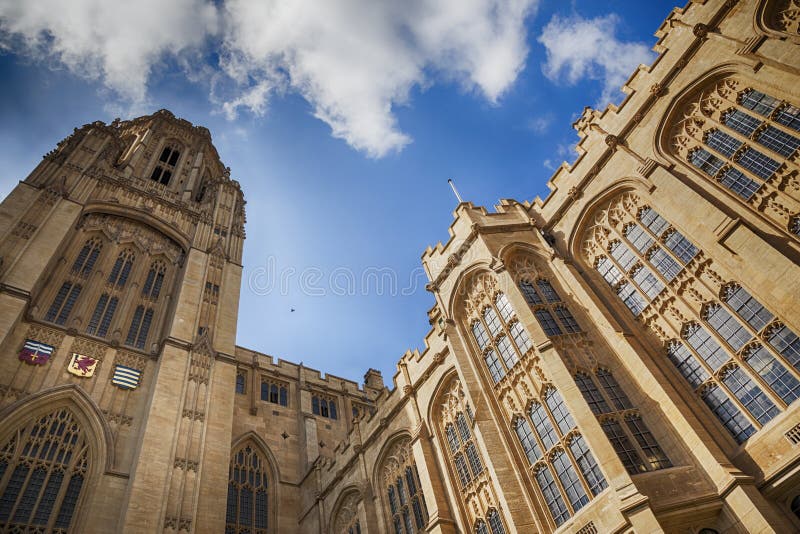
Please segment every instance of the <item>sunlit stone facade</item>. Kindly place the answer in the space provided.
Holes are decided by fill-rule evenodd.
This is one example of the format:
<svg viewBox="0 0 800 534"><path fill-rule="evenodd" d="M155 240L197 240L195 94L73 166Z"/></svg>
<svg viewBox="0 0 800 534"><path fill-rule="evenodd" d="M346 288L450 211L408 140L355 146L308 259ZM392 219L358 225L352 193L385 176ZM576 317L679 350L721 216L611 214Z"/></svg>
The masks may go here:
<svg viewBox="0 0 800 534"><path fill-rule="evenodd" d="M422 260L435 301L423 350L403 354L389 389L378 372L369 369L361 385L235 345L245 223L244 194L217 156L209 132L163 111L136 120L86 124L60 143L0 205L0 532L188 532L274 534L644 532L790 532L800 530L800 171L800 5L795 1L707 1L674 10L658 31L657 61L631 74L621 106L585 111L577 122L579 159L550 178L550 196L529 203L503 199L493 212L463 202L457 207L448 242L425 250Z"/></svg>

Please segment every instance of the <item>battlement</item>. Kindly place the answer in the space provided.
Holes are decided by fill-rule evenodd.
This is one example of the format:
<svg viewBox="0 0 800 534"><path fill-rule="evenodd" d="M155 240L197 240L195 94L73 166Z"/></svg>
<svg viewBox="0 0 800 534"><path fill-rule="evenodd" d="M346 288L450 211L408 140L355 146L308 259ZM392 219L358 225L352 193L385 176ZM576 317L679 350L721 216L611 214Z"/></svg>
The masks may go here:
<svg viewBox="0 0 800 534"><path fill-rule="evenodd" d="M240 365L255 365L260 371L288 381L293 381L310 386L317 389L326 390L340 394L344 393L364 397L370 393L370 389L363 384L330 374L324 374L318 370L307 367L300 363L295 363L237 345L235 355ZM380 376L380 372L370 368L371 373Z"/></svg>

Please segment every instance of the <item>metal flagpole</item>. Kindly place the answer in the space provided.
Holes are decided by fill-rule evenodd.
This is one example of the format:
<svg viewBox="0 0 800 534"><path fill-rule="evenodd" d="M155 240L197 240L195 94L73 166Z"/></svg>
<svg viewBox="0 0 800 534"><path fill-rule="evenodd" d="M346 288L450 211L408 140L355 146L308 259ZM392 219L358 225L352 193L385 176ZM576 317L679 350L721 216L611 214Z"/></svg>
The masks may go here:
<svg viewBox="0 0 800 534"><path fill-rule="evenodd" d="M452 179L448 179L448 182L451 187L453 192L458 200L459 204L463 202L463 201Z"/></svg>

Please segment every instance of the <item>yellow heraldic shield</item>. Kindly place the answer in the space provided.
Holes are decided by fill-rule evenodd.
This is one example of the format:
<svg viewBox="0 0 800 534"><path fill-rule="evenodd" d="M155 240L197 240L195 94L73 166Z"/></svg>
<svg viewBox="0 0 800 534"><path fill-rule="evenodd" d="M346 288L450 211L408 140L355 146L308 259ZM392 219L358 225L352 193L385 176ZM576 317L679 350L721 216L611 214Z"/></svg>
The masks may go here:
<svg viewBox="0 0 800 534"><path fill-rule="evenodd" d="M77 353L73 353L67 369L71 374L82 377L92 377L99 362L99 360L83 355Z"/></svg>

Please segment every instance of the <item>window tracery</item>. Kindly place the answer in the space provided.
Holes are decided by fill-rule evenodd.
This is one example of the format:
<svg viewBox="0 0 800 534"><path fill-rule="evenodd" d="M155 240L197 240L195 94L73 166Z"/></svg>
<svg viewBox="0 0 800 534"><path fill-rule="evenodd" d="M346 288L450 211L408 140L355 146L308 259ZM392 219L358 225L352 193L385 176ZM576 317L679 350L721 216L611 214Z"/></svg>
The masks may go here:
<svg viewBox="0 0 800 534"><path fill-rule="evenodd" d="M579 372L574 376L575 382L601 426L627 471L632 474L671 467L672 464L643 420L639 409L635 408L611 372L600 367L595 373Z"/></svg>
<svg viewBox="0 0 800 534"><path fill-rule="evenodd" d="M488 275L484 275L477 280L467 301L467 323L492 379L496 383L503 379L508 371L515 367L517 363L531 351L532 344L525 328L520 323L516 313L506 295L497 289L495 280Z"/></svg>
<svg viewBox="0 0 800 534"><path fill-rule="evenodd" d="M332 524L334 534L361 534L361 530L358 509L359 502L361 501L361 494L357 491L350 491L343 499L339 505Z"/></svg>
<svg viewBox="0 0 800 534"><path fill-rule="evenodd" d="M252 444L247 443L236 451L232 456L230 462L226 512L225 534L269 534L270 493L268 469L267 461L258 452Z"/></svg>
<svg viewBox="0 0 800 534"><path fill-rule="evenodd" d="M710 268L711 263L696 246L650 207L643 206L639 198L629 192L612 200L605 210L595 215L595 226L587 231L583 254L602 277L615 291L634 315L651 328L665 343L667 356L687 382L738 442L743 442L800 396L800 344L798 337L738 283L725 284L723 279ZM673 279L668 279L662 269L654 268L650 271L661 280L663 287L650 301L644 296L649 294L625 267L626 263L612 254L606 255L610 243L618 242L636 258L627 263L648 267L650 260L643 257L622 231L635 223L653 240L647 251L660 247L681 267ZM637 231L627 233L642 242ZM675 308L676 299L680 299L681 312ZM623 293L623 287L633 287L630 293ZM773 103L767 101L766 106L774 111ZM692 273L687 269L688 265L696 266ZM650 305L657 300L660 304L658 308ZM672 317L663 316L666 310Z"/></svg>
<svg viewBox="0 0 800 534"><path fill-rule="evenodd" d="M560 525L607 487L607 483L594 457L577 428L573 418L557 389L547 385L541 398L530 402L526 416L518 415L513 424L521 445L532 467L533 476L543 496L556 526Z"/></svg>
<svg viewBox="0 0 800 534"><path fill-rule="evenodd" d="M67 261L56 269L38 297L38 302L48 305L41 317L45 321L80 330L91 336L114 339L131 347L144 350L151 333L151 327L165 311L165 300L161 297L171 284L171 278L182 258L181 249L167 237L139 223L119 217L90 213L83 218L73 239L64 254ZM142 290L136 290L134 298L123 298L134 283Z"/></svg>
<svg viewBox="0 0 800 534"><path fill-rule="evenodd" d="M551 336L561 335L565 333L577 333L582 331L580 327L549 281L543 278L536 279L535 283L523 278L519 283L519 287L526 301L531 307L536 318L546 335Z"/></svg>
<svg viewBox="0 0 800 534"><path fill-rule="evenodd" d="M30 422L15 432L0 448L0 523L15 532L40 532L65 533L69 531L88 472L90 453L85 433L69 409L62 408Z"/></svg>
<svg viewBox="0 0 800 534"><path fill-rule="evenodd" d="M672 131L672 148L679 158L707 178L729 191L756 211L761 212L776 224L794 234L794 218L800 211L800 181L796 178L799 171L797 152L800 147L800 108L750 87L742 79L726 78L705 90L684 107L682 116Z"/></svg>
<svg viewBox="0 0 800 534"><path fill-rule="evenodd" d="M442 444L455 483L460 489L460 499L470 514L470 522L478 532L483 527L489 534L505 533L502 517L497 508L489 473L486 469L483 455L479 449L475 435L475 424L460 381L454 378L449 384L439 403L438 421L439 433Z"/></svg>
<svg viewBox="0 0 800 534"><path fill-rule="evenodd" d="M410 438L405 437L398 440L393 444L387 453L382 465L381 475L386 497L386 513L394 534L413 534L425 531L425 526L428 520L428 514L416 464L413 458Z"/></svg>

